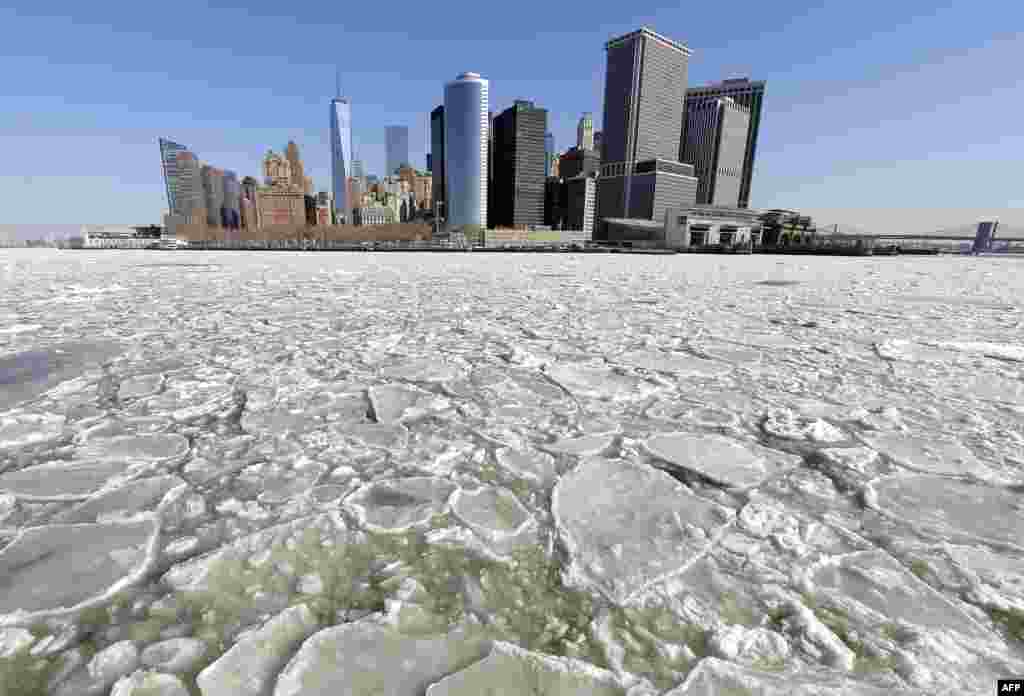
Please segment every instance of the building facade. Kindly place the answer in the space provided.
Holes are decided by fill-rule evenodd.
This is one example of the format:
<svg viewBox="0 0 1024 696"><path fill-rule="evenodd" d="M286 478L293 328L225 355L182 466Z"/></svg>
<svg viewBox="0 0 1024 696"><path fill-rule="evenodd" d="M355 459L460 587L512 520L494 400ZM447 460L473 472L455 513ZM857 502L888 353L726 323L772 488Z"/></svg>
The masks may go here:
<svg viewBox="0 0 1024 696"><path fill-rule="evenodd" d="M517 227L542 225L544 220L545 152L545 136L547 124L547 111L526 100L518 100L495 118L493 134L494 160L492 227Z"/></svg>
<svg viewBox="0 0 1024 696"><path fill-rule="evenodd" d="M409 130L407 126L385 126L386 175L394 175L401 167L410 165L409 152Z"/></svg>
<svg viewBox="0 0 1024 696"><path fill-rule="evenodd" d="M336 97L330 102L330 125L331 167L333 202L335 207L334 218L340 224L351 221L351 203L347 184L352 160L351 105L347 99Z"/></svg>
<svg viewBox="0 0 1024 696"><path fill-rule="evenodd" d="M682 161L693 164L698 181L697 204L733 207L746 207L740 205L744 161L750 122L749 110L727 97L716 99L704 99L686 103L686 124L683 131L686 139L682 144Z"/></svg>
<svg viewBox="0 0 1024 696"><path fill-rule="evenodd" d="M282 225L294 226L306 224L306 217L305 196L301 191L297 191L286 188L262 188L257 191L256 205L261 226Z"/></svg>
<svg viewBox="0 0 1024 696"><path fill-rule="evenodd" d="M581 175L590 176L599 172L600 168L600 159L597 152L593 150L585 150L575 147L560 155L557 175L563 178L571 178Z"/></svg>
<svg viewBox="0 0 1024 696"><path fill-rule="evenodd" d="M765 81L752 81L748 78L727 79L719 83L687 89L685 98L687 110L703 101L715 100L726 96L746 109L749 115L749 123L743 161L738 202L741 208L749 207L751 187L757 147L765 85ZM680 139L681 144L686 142L687 137L684 130Z"/></svg>
<svg viewBox="0 0 1024 696"><path fill-rule="evenodd" d="M599 158L603 158L602 148L603 144L603 132L598 131L594 133L594 148Z"/></svg>
<svg viewBox="0 0 1024 696"><path fill-rule="evenodd" d="M357 225L367 226L368 225L381 225L394 223L396 219L393 209L389 207L361 207L356 210L355 220Z"/></svg>
<svg viewBox="0 0 1024 696"><path fill-rule="evenodd" d="M565 189L563 195L565 210L563 229L576 230L581 230L589 242L593 237L594 225L596 212L597 192L597 185L595 176L581 176L563 180Z"/></svg>
<svg viewBox="0 0 1024 696"><path fill-rule="evenodd" d="M552 158L556 156L554 145L554 137L552 133L548 132L545 135L544 145L545 147L545 177L556 176L558 175L552 173L551 166Z"/></svg>
<svg viewBox="0 0 1024 696"><path fill-rule="evenodd" d="M158 138L164 181L169 210L170 214L180 214L176 201L176 190L178 183L177 153L189 151L186 146L163 138Z"/></svg>
<svg viewBox="0 0 1024 696"><path fill-rule="evenodd" d="M431 206L436 212L440 209L440 215L445 216L447 211L443 210L445 204L445 146L444 142L445 122L444 105L440 105L431 112L431 146L432 154L431 158L432 196Z"/></svg>
<svg viewBox="0 0 1024 696"><path fill-rule="evenodd" d="M646 219L663 215L664 205L687 199L689 187L695 186L691 167L677 166L689 56L691 52L687 47L646 28L611 40L606 44L607 62L604 103L602 168L598 196L598 217L627 218L642 213Z"/></svg>
<svg viewBox="0 0 1024 696"><path fill-rule="evenodd" d="M203 188L208 226L217 227L221 226L222 217L221 210L224 204L224 171L208 165L201 165L201 177Z"/></svg>
<svg viewBox="0 0 1024 696"><path fill-rule="evenodd" d="M594 150L594 141L593 118L591 112L585 112L581 117L577 126L577 142L576 147L581 150Z"/></svg>
<svg viewBox="0 0 1024 696"><path fill-rule="evenodd" d="M449 227L485 226L487 221L488 184L487 177L488 145L488 81L478 74L466 72L445 86L445 193L447 200L447 219Z"/></svg>
<svg viewBox="0 0 1024 696"><path fill-rule="evenodd" d="M174 215L179 216L184 222L193 222L193 217L202 217L205 223L205 210L205 196L202 182L201 167L199 160L194 154L188 151L178 151L176 155L175 211Z"/></svg>

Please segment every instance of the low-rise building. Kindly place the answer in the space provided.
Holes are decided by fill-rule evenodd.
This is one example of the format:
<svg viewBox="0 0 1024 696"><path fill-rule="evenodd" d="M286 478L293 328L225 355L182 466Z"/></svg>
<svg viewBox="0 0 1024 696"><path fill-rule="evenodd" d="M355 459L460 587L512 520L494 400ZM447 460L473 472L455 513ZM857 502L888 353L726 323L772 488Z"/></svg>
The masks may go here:
<svg viewBox="0 0 1024 696"><path fill-rule="evenodd" d="M388 207L374 206L376 207L362 207L355 210L355 224L364 226L369 225L376 225L393 224L398 219L393 209Z"/></svg>
<svg viewBox="0 0 1024 696"><path fill-rule="evenodd" d="M684 249L708 247L717 247L726 250L747 249L761 245L761 227L757 211L739 208L725 208L710 206L693 206L689 208L668 208L661 221L636 218L608 218L604 220L606 237L603 241L611 245L650 248Z"/></svg>

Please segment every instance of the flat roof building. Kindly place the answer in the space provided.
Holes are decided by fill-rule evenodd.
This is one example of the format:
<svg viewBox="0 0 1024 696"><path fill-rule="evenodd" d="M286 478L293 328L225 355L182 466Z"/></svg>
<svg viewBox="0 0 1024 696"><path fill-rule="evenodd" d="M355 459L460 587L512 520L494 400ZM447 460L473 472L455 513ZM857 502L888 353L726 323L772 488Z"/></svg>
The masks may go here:
<svg viewBox="0 0 1024 696"><path fill-rule="evenodd" d="M687 47L645 27L606 42L607 61L604 102L602 171L598 184L598 217L661 219L666 206L691 206L697 183L692 168L679 163L679 137L682 127L688 63L691 52Z"/></svg>
<svg viewBox="0 0 1024 696"><path fill-rule="evenodd" d="M714 100L724 97L730 98L737 104L746 108L749 115L749 125L746 138L738 201L739 207L749 208L753 173L755 162L765 85L765 81L752 81L747 78L735 78L716 83L687 89L685 99L687 110L703 101ZM680 138L681 150L687 139L685 121Z"/></svg>
<svg viewBox="0 0 1024 696"><path fill-rule="evenodd" d="M750 122L749 110L727 97L687 102L684 132L686 140L682 144L682 160L693 165L698 179L697 200L699 204L739 207L744 159Z"/></svg>
<svg viewBox="0 0 1024 696"><path fill-rule="evenodd" d="M544 196L545 136L547 124L547 111L526 100L517 100L512 107L505 110L494 119L493 142L494 149L493 156L494 161L492 226L518 227L544 224Z"/></svg>

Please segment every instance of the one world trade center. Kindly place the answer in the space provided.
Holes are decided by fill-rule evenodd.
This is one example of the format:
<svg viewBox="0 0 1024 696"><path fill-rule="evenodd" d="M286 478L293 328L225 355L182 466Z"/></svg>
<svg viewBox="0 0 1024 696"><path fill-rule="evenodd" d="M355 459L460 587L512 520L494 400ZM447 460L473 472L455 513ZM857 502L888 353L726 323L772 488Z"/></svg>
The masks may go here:
<svg viewBox="0 0 1024 696"><path fill-rule="evenodd" d="M348 179L350 174L352 150L351 117L351 106L349 100L339 96L332 99L330 105L330 131L332 188L334 201L335 224L352 224L352 204L349 193Z"/></svg>

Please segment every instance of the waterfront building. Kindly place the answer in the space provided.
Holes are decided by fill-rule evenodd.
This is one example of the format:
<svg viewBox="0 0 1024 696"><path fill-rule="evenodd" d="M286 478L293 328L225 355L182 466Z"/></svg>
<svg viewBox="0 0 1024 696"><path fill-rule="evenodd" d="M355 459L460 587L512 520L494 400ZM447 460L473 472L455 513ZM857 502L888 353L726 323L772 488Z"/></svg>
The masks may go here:
<svg viewBox="0 0 1024 696"><path fill-rule="evenodd" d="M552 133L548 132L545 135L545 177L556 176L555 174L552 174L551 167L552 158L557 156L554 147L554 137Z"/></svg>
<svg viewBox="0 0 1024 696"><path fill-rule="evenodd" d="M205 196L202 183L200 162L192 152L186 150L176 152L175 195L175 210L174 215L180 218L183 223L193 222L193 216L202 217L205 223L205 212L200 212L205 210Z"/></svg>
<svg viewBox="0 0 1024 696"><path fill-rule="evenodd" d="M681 160L693 165L698 179L697 204L733 207L746 207L740 205L744 160L750 122L749 110L727 97L715 99L704 99L687 103L685 116L686 124L683 130L686 139L682 144Z"/></svg>
<svg viewBox="0 0 1024 696"><path fill-rule="evenodd" d="M581 230L587 240L592 240L595 220L597 185L595 176L585 175L581 175L570 178L563 179L564 192L561 197L564 202L565 212L563 224L563 229L574 230Z"/></svg>
<svg viewBox="0 0 1024 696"><path fill-rule="evenodd" d="M281 225L296 226L306 224L305 197L303 193L287 187L268 187L257 190L256 202L257 212L261 226Z"/></svg>
<svg viewBox="0 0 1024 696"><path fill-rule="evenodd" d="M386 126L385 131L386 163L385 175L394 175L402 167L410 164L409 155L409 130L407 126Z"/></svg>
<svg viewBox="0 0 1024 696"><path fill-rule="evenodd" d="M351 203L348 188L348 179L352 160L351 105L348 100L339 96L330 101L330 125L331 167L333 202L335 207L334 218L339 225L351 221Z"/></svg>
<svg viewBox="0 0 1024 696"><path fill-rule="evenodd" d="M574 146L560 156L557 172L560 177L568 179L581 175L590 176L599 172L600 168L600 159L596 150L584 150Z"/></svg>
<svg viewBox="0 0 1024 696"><path fill-rule="evenodd" d="M169 214L181 214L176 204L176 189L178 182L177 153L188 151L187 147L178 143L159 137L158 142L160 150L161 160L168 206Z"/></svg>
<svg viewBox="0 0 1024 696"><path fill-rule="evenodd" d="M577 130L577 142L576 147L581 150L594 150L594 135L592 114L589 111L583 114L578 123Z"/></svg>
<svg viewBox="0 0 1024 696"><path fill-rule="evenodd" d="M489 83L478 74L467 71L445 86L445 138L445 193L447 200L447 220L450 227L460 228L466 226L485 227L487 219L488 186L487 175L488 147L487 123Z"/></svg>
<svg viewBox="0 0 1024 696"><path fill-rule="evenodd" d="M516 100L513 105L495 118L493 131L494 161L492 227L515 227L541 225L544 219L545 155L544 147L547 122L547 111L526 100Z"/></svg>
<svg viewBox="0 0 1024 696"><path fill-rule="evenodd" d="M392 208L379 206L374 206L370 207L361 207L355 210L355 216L356 224L361 226L372 225L381 225L394 223L396 219Z"/></svg>
<svg viewBox="0 0 1024 696"><path fill-rule="evenodd" d="M431 143L432 155L431 159L432 191L432 207L436 212L440 207L440 215L446 216L445 205L445 148L444 139L445 127L444 106L440 105L431 112Z"/></svg>
<svg viewBox="0 0 1024 696"><path fill-rule="evenodd" d="M756 154L765 85L765 81L752 81L747 78L736 78L709 85L687 88L685 99L686 109L696 108L701 102L715 100L725 97L732 99L738 105L745 108L749 116L749 126L747 132L738 199L739 207L744 208L749 207L751 186ZM685 129L680 138L681 145L687 141Z"/></svg>
<svg viewBox="0 0 1024 696"><path fill-rule="evenodd" d="M213 227L220 227L222 220L221 210L224 204L224 171L205 164L201 166L201 178L205 202L207 225Z"/></svg>
<svg viewBox="0 0 1024 696"><path fill-rule="evenodd" d="M223 175L223 205L221 209L221 226L228 230L238 230L241 226L241 186L237 174L232 171L225 171Z"/></svg>
<svg viewBox="0 0 1024 696"><path fill-rule="evenodd" d="M598 218L638 218L660 220L668 208L690 207L695 201L697 181L692 166L679 163L679 137L682 127L684 98L690 49L645 27L606 42L607 61L604 105L601 177L598 182Z"/></svg>

